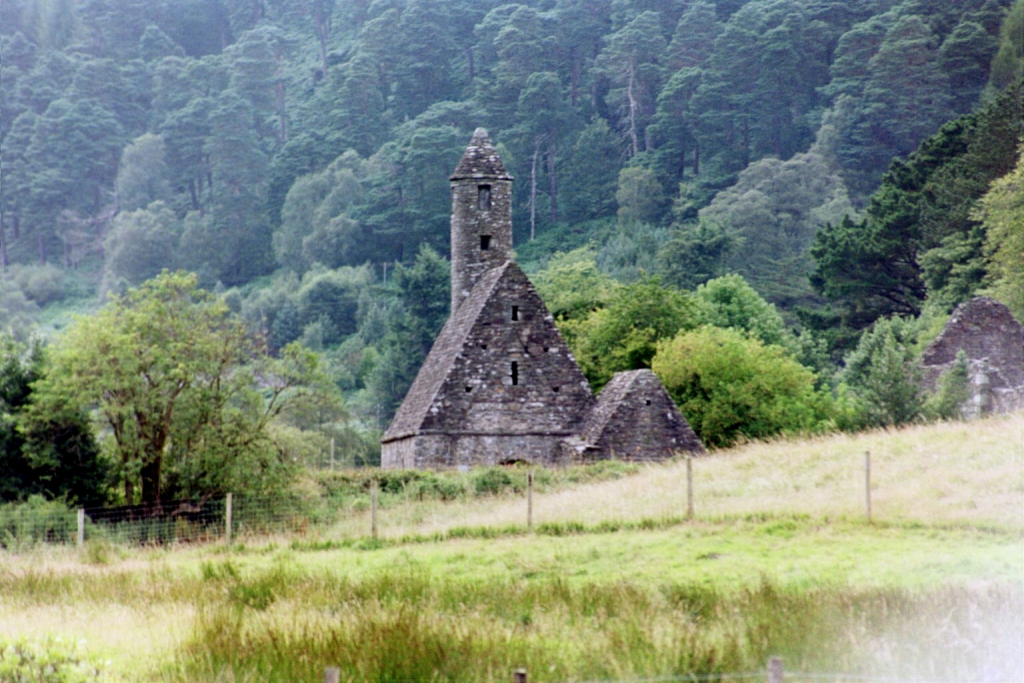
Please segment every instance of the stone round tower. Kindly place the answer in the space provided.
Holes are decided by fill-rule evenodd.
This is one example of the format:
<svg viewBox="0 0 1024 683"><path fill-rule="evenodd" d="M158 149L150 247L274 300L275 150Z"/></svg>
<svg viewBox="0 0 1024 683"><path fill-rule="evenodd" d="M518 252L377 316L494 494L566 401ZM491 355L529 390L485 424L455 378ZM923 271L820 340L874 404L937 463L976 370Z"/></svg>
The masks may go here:
<svg viewBox="0 0 1024 683"><path fill-rule="evenodd" d="M511 191L513 177L506 171L485 129L478 128L461 160L450 179L452 192L451 233L451 312L452 316L470 292L483 273L504 263L512 258L512 232Z"/></svg>

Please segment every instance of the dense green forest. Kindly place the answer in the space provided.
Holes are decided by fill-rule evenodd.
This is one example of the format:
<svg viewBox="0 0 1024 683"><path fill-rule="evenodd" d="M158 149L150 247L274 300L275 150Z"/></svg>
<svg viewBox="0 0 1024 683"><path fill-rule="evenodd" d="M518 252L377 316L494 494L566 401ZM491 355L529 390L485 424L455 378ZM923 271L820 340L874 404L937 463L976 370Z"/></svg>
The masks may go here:
<svg viewBox="0 0 1024 683"><path fill-rule="evenodd" d="M448 313L449 176L476 126L487 126L515 180L515 247L596 388L618 369L654 365L684 406L687 362L714 346L736 353L733 369L775 367L794 400L770 425L749 417L706 428L708 444L781 431L901 422L926 413L927 397L914 395L909 412L870 413L872 358L883 351L910 375L915 352L956 304L982 291L998 296L1024 317L1024 188L1017 162L1021 136L1024 3L999 0L535 0L512 4L481 0L6 0L0 7L0 263L0 319L9 387L0 439L24 441L27 427L14 428L15 406L28 405L28 375L43 375L45 350L23 347L37 328L58 341L73 312L92 314L113 294L127 307L138 287L164 270L192 272L245 325L266 363L306 348L319 354L318 368L346 398L332 418L277 423L278 442L300 452L303 431L334 436L371 461L376 431L386 425ZM71 341L57 342L56 362L70 354ZM85 420L71 407L68 425ZM184 494L203 488L176 483Z"/></svg>

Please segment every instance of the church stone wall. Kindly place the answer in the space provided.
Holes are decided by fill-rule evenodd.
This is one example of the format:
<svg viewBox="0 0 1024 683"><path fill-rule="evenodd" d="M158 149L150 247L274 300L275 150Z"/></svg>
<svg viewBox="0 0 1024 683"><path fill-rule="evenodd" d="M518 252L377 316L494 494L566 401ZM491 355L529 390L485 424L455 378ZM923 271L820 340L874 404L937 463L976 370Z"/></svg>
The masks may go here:
<svg viewBox="0 0 1024 683"><path fill-rule="evenodd" d="M414 466L415 458L415 436L382 443L381 460L381 467L385 469L395 469L410 468Z"/></svg>
<svg viewBox="0 0 1024 683"><path fill-rule="evenodd" d="M545 465L559 464L564 458L559 448L561 437L532 434L506 435L496 434L431 434L427 433L382 444L382 469L422 468L433 469L448 469L462 467L489 466L521 462L526 462Z"/></svg>

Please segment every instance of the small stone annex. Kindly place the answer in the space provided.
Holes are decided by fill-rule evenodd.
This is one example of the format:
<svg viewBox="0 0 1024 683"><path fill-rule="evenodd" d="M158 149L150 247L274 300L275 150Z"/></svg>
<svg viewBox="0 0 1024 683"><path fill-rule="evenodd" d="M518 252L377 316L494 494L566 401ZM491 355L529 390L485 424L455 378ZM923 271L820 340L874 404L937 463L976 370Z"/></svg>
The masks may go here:
<svg viewBox="0 0 1024 683"><path fill-rule="evenodd" d="M679 452L704 453L704 448L655 375L649 369L617 373L596 399L540 296L512 257L511 180L485 130L478 128L451 178L452 194L451 243L451 313L382 440L382 468L445 468L525 462L548 465L576 463L612 458L640 461L665 459Z"/></svg>
<svg viewBox="0 0 1024 683"><path fill-rule="evenodd" d="M988 297L976 297L957 307L941 333L924 351L921 362L924 373L924 383L928 389L934 390L942 374L952 368L959 350L964 350L968 360L968 369L971 386L971 399L964 412L971 417L987 413L1004 413L1024 408L1024 329L1004 304Z"/></svg>

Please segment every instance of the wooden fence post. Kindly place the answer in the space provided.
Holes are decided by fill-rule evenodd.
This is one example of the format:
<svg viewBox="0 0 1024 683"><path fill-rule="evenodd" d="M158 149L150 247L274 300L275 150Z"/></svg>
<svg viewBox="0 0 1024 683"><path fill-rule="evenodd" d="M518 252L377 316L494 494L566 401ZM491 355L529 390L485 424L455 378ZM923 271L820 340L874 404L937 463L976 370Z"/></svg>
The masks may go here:
<svg viewBox="0 0 1024 683"><path fill-rule="evenodd" d="M520 668L513 671L513 683L527 683L528 676L527 675L527 670L524 668Z"/></svg>
<svg viewBox="0 0 1024 683"><path fill-rule="evenodd" d="M324 674L324 683L340 683L340 669L335 667L326 667Z"/></svg>
<svg viewBox="0 0 1024 683"><path fill-rule="evenodd" d="M871 481L871 466L870 451L866 451L864 460L865 476L865 499L867 522L872 523Z"/></svg>
<svg viewBox="0 0 1024 683"><path fill-rule="evenodd" d="M769 659L768 666L768 683L783 683L783 665L781 657L773 657Z"/></svg>
<svg viewBox="0 0 1024 683"><path fill-rule="evenodd" d="M687 494L687 511L686 515L688 519L693 519L694 515L693 490L692 455L686 455L686 462Z"/></svg>
<svg viewBox="0 0 1024 683"><path fill-rule="evenodd" d="M85 533L85 510L81 508L77 510L77 529L76 544L79 549L83 548Z"/></svg>
<svg viewBox="0 0 1024 683"><path fill-rule="evenodd" d="M528 531L532 530L533 524L533 472L532 470L528 472L527 479L527 527ZM525 682L525 670L523 670L523 679Z"/></svg>
<svg viewBox="0 0 1024 683"><path fill-rule="evenodd" d="M371 481L371 536L374 541L378 539L377 522L378 489L378 482L376 478Z"/></svg>
<svg viewBox="0 0 1024 683"><path fill-rule="evenodd" d="M230 546L232 542L233 512L233 494L229 492L226 494L225 503L225 542L227 546Z"/></svg>

